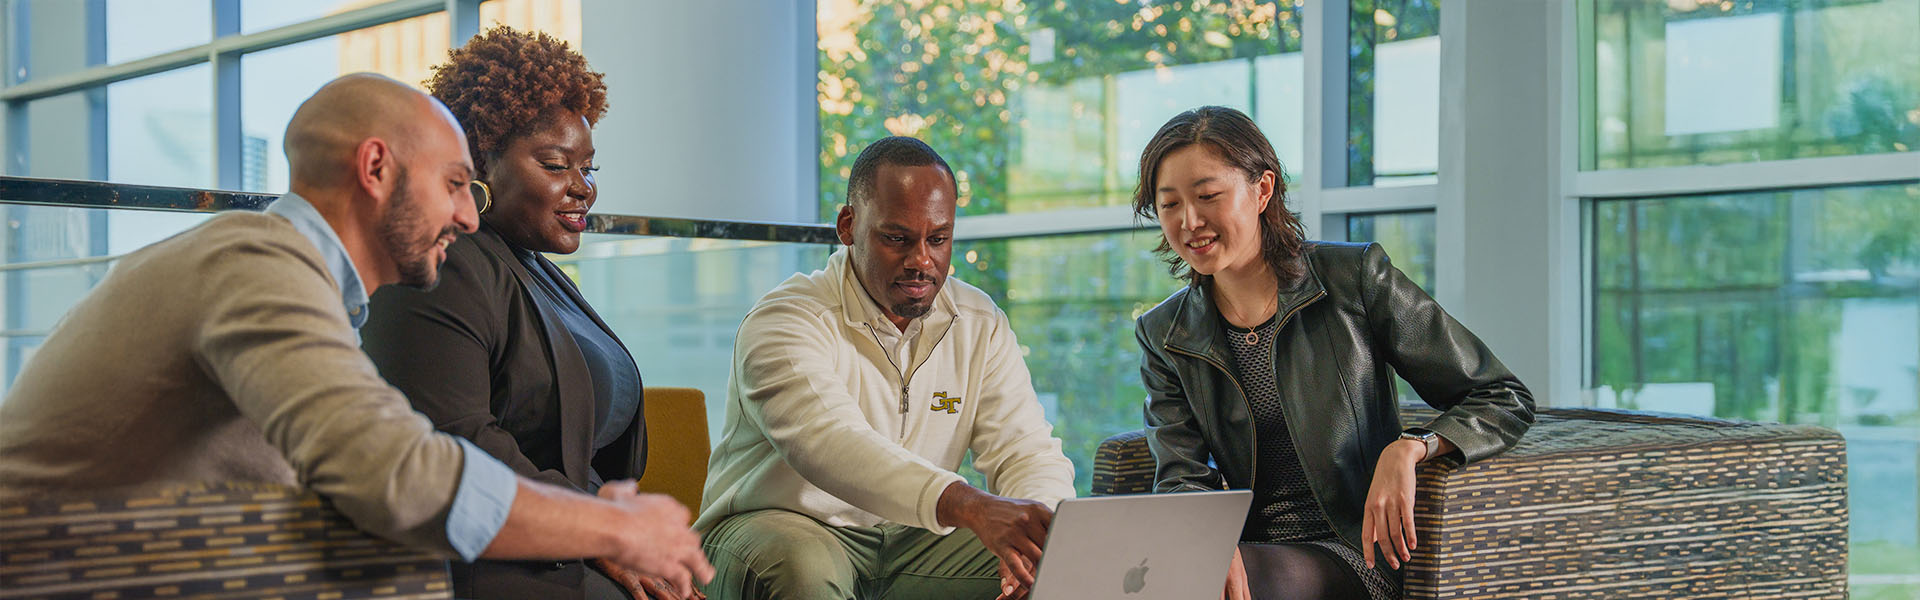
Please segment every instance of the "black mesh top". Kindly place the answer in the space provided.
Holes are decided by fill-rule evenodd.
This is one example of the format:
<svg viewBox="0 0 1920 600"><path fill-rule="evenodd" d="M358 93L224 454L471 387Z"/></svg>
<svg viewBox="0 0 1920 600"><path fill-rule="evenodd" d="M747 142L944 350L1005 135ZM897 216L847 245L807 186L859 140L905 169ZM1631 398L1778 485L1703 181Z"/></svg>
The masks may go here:
<svg viewBox="0 0 1920 600"><path fill-rule="evenodd" d="M1310 487L1282 409L1278 392L1274 340L1278 320L1271 318L1252 329L1237 328L1222 320L1234 361L1235 378L1243 387L1255 429L1257 446L1252 509L1244 525L1241 540L1245 543L1306 543L1321 547L1339 556L1364 582L1372 599L1385 600L1400 597L1393 585L1378 573L1367 567L1361 555L1338 539Z"/></svg>

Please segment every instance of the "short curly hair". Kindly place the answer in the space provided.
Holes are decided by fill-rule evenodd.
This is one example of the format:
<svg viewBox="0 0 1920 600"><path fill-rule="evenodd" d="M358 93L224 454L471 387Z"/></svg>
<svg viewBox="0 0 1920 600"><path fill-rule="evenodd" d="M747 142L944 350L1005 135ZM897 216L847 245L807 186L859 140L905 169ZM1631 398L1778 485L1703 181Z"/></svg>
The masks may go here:
<svg viewBox="0 0 1920 600"><path fill-rule="evenodd" d="M568 43L541 32L522 32L503 25L488 30L467 42L464 46L450 50L448 62L435 66L426 84L427 92L444 103L462 125L475 160L502 150L514 137L525 135L557 109L570 110L584 117L592 127L606 110L606 88L602 73L590 70L584 56L570 48Z"/></svg>

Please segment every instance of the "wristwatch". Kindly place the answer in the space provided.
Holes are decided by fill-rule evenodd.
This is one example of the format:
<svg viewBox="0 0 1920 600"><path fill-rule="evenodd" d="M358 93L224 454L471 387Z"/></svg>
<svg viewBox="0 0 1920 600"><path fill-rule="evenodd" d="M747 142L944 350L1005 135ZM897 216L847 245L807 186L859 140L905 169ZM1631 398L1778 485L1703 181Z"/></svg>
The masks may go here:
<svg viewBox="0 0 1920 600"><path fill-rule="evenodd" d="M1440 438L1436 432L1425 428L1416 427L1407 429L1401 433L1398 439L1419 441L1424 445L1426 454L1421 461L1433 458L1437 452Z"/></svg>

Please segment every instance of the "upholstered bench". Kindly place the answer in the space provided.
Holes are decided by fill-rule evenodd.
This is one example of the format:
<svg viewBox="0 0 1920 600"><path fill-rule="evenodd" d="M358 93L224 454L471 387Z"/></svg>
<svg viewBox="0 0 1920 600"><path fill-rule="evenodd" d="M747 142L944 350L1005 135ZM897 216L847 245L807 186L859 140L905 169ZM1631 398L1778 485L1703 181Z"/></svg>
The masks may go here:
<svg viewBox="0 0 1920 600"><path fill-rule="evenodd" d="M259 484L226 484L190 487L123 497L106 496L39 500L0 506L0 598L143 598L168 597L325 599L342 598L451 598L446 561L361 532L316 495L291 488Z"/></svg>
<svg viewBox="0 0 1920 600"><path fill-rule="evenodd" d="M1421 466L1415 522L1421 544L1407 569L1408 599L1473 598L1611 599L1620 598L1841 598L1847 596L1848 518L1845 443L1836 431L1814 426L1753 423L1616 410L1542 409L1533 428L1512 451L1462 468L1438 461ZM1097 450L1092 484L1094 495L1151 492L1154 466L1141 430L1109 437ZM1424 406L1402 406L1403 419L1410 427L1436 414Z"/></svg>

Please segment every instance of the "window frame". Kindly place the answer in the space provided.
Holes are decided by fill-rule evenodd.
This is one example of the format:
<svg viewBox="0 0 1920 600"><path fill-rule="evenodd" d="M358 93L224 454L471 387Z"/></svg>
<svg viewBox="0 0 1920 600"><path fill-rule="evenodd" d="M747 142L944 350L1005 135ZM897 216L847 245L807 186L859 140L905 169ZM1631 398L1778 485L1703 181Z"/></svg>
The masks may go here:
<svg viewBox="0 0 1920 600"><path fill-rule="evenodd" d="M213 168L212 178L218 189L241 189L243 136L241 125L241 59L244 55L425 15L444 12L449 15L451 42L455 48L479 33L481 0L394 0L250 34L240 34L240 0L211 0L213 25L211 42L116 64L105 64L105 52L89 52L87 69L39 78L24 70L30 50L26 35L12 35L31 28L26 1L8 0L3 18L9 41L4 50L7 71L0 78L0 104L4 104L6 128L4 173L25 173L27 166L25 107L30 101L88 89L103 89L106 85L201 64L212 64ZM104 2L94 0L87 3L88 21L104 21ZM88 37L103 36L104 25L97 25ZM103 46L104 39L89 41L90 45Z"/></svg>

